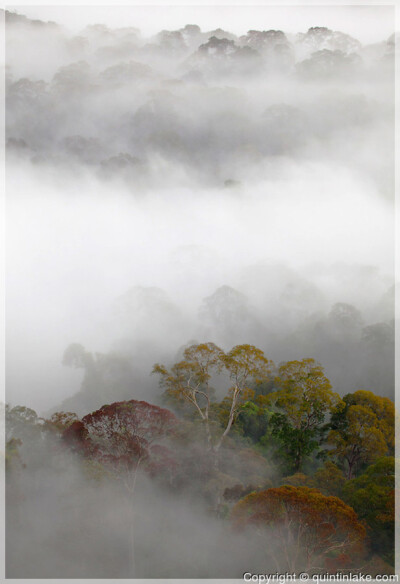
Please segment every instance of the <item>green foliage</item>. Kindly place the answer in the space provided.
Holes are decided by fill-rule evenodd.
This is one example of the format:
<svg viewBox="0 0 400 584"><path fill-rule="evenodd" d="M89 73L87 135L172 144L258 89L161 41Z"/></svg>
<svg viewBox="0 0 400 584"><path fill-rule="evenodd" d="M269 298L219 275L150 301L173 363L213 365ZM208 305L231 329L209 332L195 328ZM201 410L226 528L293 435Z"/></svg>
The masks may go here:
<svg viewBox="0 0 400 584"><path fill-rule="evenodd" d="M253 384L252 388L255 394L255 401L261 405L266 403L266 397L275 390L274 380L272 378L262 381L258 381Z"/></svg>
<svg viewBox="0 0 400 584"><path fill-rule="evenodd" d="M387 445L390 456L394 454L395 418L395 412L394 403L388 398L379 396L370 391L359 390L342 398L348 405L350 407L357 405L365 407L372 411L376 417L376 425L382 434Z"/></svg>
<svg viewBox="0 0 400 584"><path fill-rule="evenodd" d="M349 552L358 553L363 546L367 526L369 552L393 565L394 531L394 479L395 461L393 457L395 412L393 402L367 391L357 391L341 399L333 390L321 366L312 359L282 363L274 379L274 365L256 346L245 344L236 346L226 353L211 342L188 346L183 353L183 359L168 368L157 364L154 369L160 376L165 398L181 416L180 421L170 412L144 402L116 402L101 408L79 420L75 413L60 411L43 421L33 410L22 406L6 407L7 434L6 467L17 480L25 474L15 471L30 465L29 450L47 441L57 459L60 434L73 449L82 454L82 471L93 487L118 477L131 495L134 491L138 468L167 489L190 489L191 494L205 499L218 518L226 518L234 504L231 516L236 525L268 534L266 541L274 540L268 553L276 563L288 561L288 568L300 565L304 558L313 558L328 570L350 565ZM89 354L79 345L72 345L66 352L63 363L84 369L87 388L104 387L117 357ZM299 538L299 551L296 558L290 556L293 538ZM216 402L213 384L226 391L221 400ZM173 441L173 451L159 441ZM279 474L271 461L277 461L280 467ZM328 448L320 450L325 441Z"/></svg>
<svg viewBox="0 0 400 584"><path fill-rule="evenodd" d="M352 479L357 468L363 464L370 463L385 455L392 453L394 448L394 427L395 415L394 406L390 399L377 396L371 392L365 391L359 391L346 395L333 416L329 425L330 429L327 440L331 448L328 454L340 461L345 461L348 479Z"/></svg>
<svg viewBox="0 0 400 584"><path fill-rule="evenodd" d="M196 412L203 420L208 418L210 400L213 390L210 384L212 376L214 372L220 370L222 365L221 360L223 351L213 343L202 343L204 344L193 345L187 348L183 353L184 359L174 364L169 370L163 365L155 364L152 372L160 375L160 384L164 391L164 395L171 400L185 403L194 408Z"/></svg>
<svg viewBox="0 0 400 584"><path fill-rule="evenodd" d="M316 488L327 496L334 496L342 498L342 490L346 480L342 472L335 464L330 461L326 461L324 466L319 468L313 475L309 475L299 472L281 479L280 484L284 485L301 486L306 486L312 488Z"/></svg>
<svg viewBox="0 0 400 584"><path fill-rule="evenodd" d="M345 483L345 478L340 468L331 461L327 460L324 465L324 466L316 471L313 478L314 484L322 492L327 495L332 495L342 497L342 490Z"/></svg>
<svg viewBox="0 0 400 584"><path fill-rule="evenodd" d="M21 468L25 465L22 462L20 454L19 449L23 442L20 439L12 438L6 442L5 466L7 471L10 471Z"/></svg>
<svg viewBox="0 0 400 584"><path fill-rule="evenodd" d="M304 359L300 361L291 361L284 364L279 368L279 373L275 380L275 385L280 389L269 397L275 401L275 405L284 411L293 427L300 428L313 428L323 421L326 413L333 411L341 402L339 396L332 391L332 387L321 366L312 359Z"/></svg>
<svg viewBox="0 0 400 584"><path fill-rule="evenodd" d="M365 472L360 476L347 482L343 488L343 500L353 507L361 519L365 520L370 529L370 543L371 549L393 565L394 561L393 553L394 539L394 497L396 460L392 457L382 457L367 468Z"/></svg>
<svg viewBox="0 0 400 584"><path fill-rule="evenodd" d="M271 430L271 436L277 440L278 445L278 449L275 457L280 459L285 467L290 471L299 471L305 458L319 448L319 442L317 438L318 428L297 428L291 426L288 417L280 413L276 413L272 415L270 422Z"/></svg>
<svg viewBox="0 0 400 584"><path fill-rule="evenodd" d="M220 463L221 469L232 476L236 477L239 482L246 486L251 484L258 488L264 486L269 479L276 474L275 469L265 457L252 448L240 448L236 445L232 448L225 448L223 457Z"/></svg>
<svg viewBox="0 0 400 584"><path fill-rule="evenodd" d="M73 423L78 420L77 414L73 412L64 412L62 411L53 413L49 420L45 420L45 426L46 430L52 431L56 433L60 434Z"/></svg>
<svg viewBox="0 0 400 584"><path fill-rule="evenodd" d="M283 460L287 470L296 472L300 470L305 458L309 456L319 448L321 437L321 426L325 419L326 415L335 410L341 402L339 396L333 392L329 381L325 375L321 366L312 359L304 359L300 361L293 361L283 364L279 369L279 374L275 380L275 385L279 389L267 397L269 401L278 411L273 414L270 420L271 435L278 445L278 456Z"/></svg>
<svg viewBox="0 0 400 584"><path fill-rule="evenodd" d="M271 412L265 407L261 407L252 401L247 401L242 407L238 415L235 427L236 431L246 438L248 438L254 443L258 443L262 437L266 434L271 416Z"/></svg>
<svg viewBox="0 0 400 584"><path fill-rule="evenodd" d="M209 450L215 454L215 464L217 464L217 453L224 440L237 420L245 404L254 397L253 384L263 383L270 379L273 363L266 358L261 350L252 345L246 344L235 346L226 354L212 342L189 346L184 352L184 360L176 363L168 370L164 365L156 364L152 372L160 375L160 384L168 397L188 404L204 424L206 437ZM226 395L218 405L212 401L212 390L211 383L212 375L223 371L228 374L230 385L226 390ZM217 422L220 426L219 436L215 431Z"/></svg>

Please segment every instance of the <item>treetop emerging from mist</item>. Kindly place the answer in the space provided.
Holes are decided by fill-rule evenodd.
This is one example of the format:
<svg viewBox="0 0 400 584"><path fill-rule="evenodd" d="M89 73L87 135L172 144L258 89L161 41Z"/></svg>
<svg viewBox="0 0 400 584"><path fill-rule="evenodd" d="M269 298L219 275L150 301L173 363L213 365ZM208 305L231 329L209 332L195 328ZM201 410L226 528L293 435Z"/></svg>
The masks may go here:
<svg viewBox="0 0 400 584"><path fill-rule="evenodd" d="M25 7L36 19L5 11L6 57L7 272L7 576L21 578L234 578L250 569L260 573L300 570L391 573L394 562L394 330L393 217L394 181L394 84L395 36L378 38L381 21L375 23L374 44L365 43L367 22L375 13L387 21L392 7L262 7L215 7L208 22L201 7L96 7L88 21L89 8ZM339 25L344 14L364 14L353 37L351 24ZM71 31L57 22L56 14L77 17Z"/></svg>
<svg viewBox="0 0 400 584"><path fill-rule="evenodd" d="M279 30L251 30L239 37L222 28L204 32L194 22L176 30L164 30L146 39L133 27L113 29L100 24L88 26L76 36L51 23L40 23L6 11L7 71L7 144L11 156L67 169L71 165L94 172L101 180L121 180L136 190L150 188L164 166L174 182L178 176L200 185L240 184L254 174L259 175L271 157L288 157L294 160L323 151L328 155L334 140L338 154L341 150L341 142L350 131L357 140L357 120L362 109L364 124L372 128L377 114L384 121L391 111L385 106L372 111L375 95L382 99L380 88L392 82L394 46L389 39L367 47L347 34L316 26L295 35ZM35 44L39 29L41 58L28 63L20 56L20 50L30 37ZM342 104L343 114L331 125L333 111L328 99L334 87L336 105ZM268 112L277 107L282 109L279 127ZM362 101L359 83L368 88L371 99ZM27 120L33 117L35 121L34 130ZM307 94L315 96L307 103Z"/></svg>

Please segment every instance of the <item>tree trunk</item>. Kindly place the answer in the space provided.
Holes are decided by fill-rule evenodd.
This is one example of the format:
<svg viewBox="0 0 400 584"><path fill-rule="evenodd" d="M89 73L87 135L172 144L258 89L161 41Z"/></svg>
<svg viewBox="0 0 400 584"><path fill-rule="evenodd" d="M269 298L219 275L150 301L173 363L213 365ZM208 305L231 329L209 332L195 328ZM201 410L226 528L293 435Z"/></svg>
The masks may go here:
<svg viewBox="0 0 400 584"><path fill-rule="evenodd" d="M294 472L296 473L300 471L301 467L302 460L301 453L298 451L297 451L294 463Z"/></svg>
<svg viewBox="0 0 400 584"><path fill-rule="evenodd" d="M211 450L212 456L213 466L215 470L219 470L219 451L214 448L212 448L212 452Z"/></svg>
<svg viewBox="0 0 400 584"><path fill-rule="evenodd" d="M129 515L128 519L129 523L129 577L133 579L136 578L135 546L135 500L134 496L136 485L136 483L139 466L141 462L141 458L139 458L136 467L131 476L131 482L128 487L129 505Z"/></svg>
<svg viewBox="0 0 400 584"><path fill-rule="evenodd" d="M130 537L129 542L129 578L134 579L136 576L135 551L135 537L134 526L135 520L134 505L134 501L132 497L131 501L129 522L130 520L129 533Z"/></svg>
<svg viewBox="0 0 400 584"><path fill-rule="evenodd" d="M208 416L207 415L204 419L205 426L206 430L207 442L207 446L209 451L213 451L214 449L212 442L212 437L210 429Z"/></svg>
<svg viewBox="0 0 400 584"><path fill-rule="evenodd" d="M348 469L348 480L350 480L354 477L352 477L353 473L354 462L352 462L348 461L349 468Z"/></svg>
<svg viewBox="0 0 400 584"><path fill-rule="evenodd" d="M229 432L233 423L234 418L235 414L235 409L239 394L239 388L235 388L234 393L232 398L232 402L230 412L229 419L226 427L220 439L215 447L215 451L218 452L222 444L222 443L226 436Z"/></svg>

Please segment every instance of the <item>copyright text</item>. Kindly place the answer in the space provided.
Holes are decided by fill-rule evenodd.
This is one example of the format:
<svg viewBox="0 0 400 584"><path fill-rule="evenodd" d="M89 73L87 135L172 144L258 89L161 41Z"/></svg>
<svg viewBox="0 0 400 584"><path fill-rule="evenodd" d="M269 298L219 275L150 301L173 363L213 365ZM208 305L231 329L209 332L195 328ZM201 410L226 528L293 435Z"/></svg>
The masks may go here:
<svg viewBox="0 0 400 584"><path fill-rule="evenodd" d="M317 574L311 575L305 572L302 572L298 574L289 572L282 574L277 573L269 574L254 574L249 572L245 572L242 579L246 582L252 582L260 584L267 584L275 582L279 582L281 583L299 580L301 582L325 582L330 581L363 582L369 582L373 581L384 582L398 582L399 578L398 575L376 575L374 576L360 573L352 574L351 573L347 574L337 573L336 574L328 573Z"/></svg>

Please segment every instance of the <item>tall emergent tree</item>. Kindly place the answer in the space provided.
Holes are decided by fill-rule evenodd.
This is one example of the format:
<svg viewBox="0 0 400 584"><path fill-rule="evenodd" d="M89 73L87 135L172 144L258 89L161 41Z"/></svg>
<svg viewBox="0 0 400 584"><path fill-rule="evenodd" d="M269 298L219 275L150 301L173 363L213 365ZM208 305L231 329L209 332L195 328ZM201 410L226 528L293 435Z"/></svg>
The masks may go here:
<svg viewBox="0 0 400 584"><path fill-rule="evenodd" d="M319 445L318 432L327 415L335 410L341 402L339 395L332 391L332 387L321 366L312 359L304 359L300 361L289 361L280 366L278 375L275 379L276 392L269 394L268 401L278 409L270 418L272 434L278 441L292 471L296 472L300 470L305 457L317 449Z"/></svg>
<svg viewBox="0 0 400 584"><path fill-rule="evenodd" d="M388 398L377 396L371 392L361 390L344 396L343 401L333 416L330 425L330 430L327 439L332 448L329 453L331 457L335 457L340 461L345 461L347 466L347 479L353 479L356 468L362 464L371 463L383 456L393 454L394 448L395 411L393 402Z"/></svg>
<svg viewBox="0 0 400 584"><path fill-rule="evenodd" d="M156 364L152 371L161 375L161 384L167 395L183 400L191 405L204 424L207 439L208 449L213 455L216 465L218 452L225 438L230 431L239 412L241 407L254 393L251 387L252 383L265 381L270 378L273 365L272 361L268 360L260 349L248 344L234 346L227 354L212 342L189 346L184 352L184 359L172 366L169 371L164 365ZM219 373L223 370L228 373L230 384L228 388L226 397L228 414L222 430L216 434L212 432L210 420L212 389L210 384L213 374Z"/></svg>

